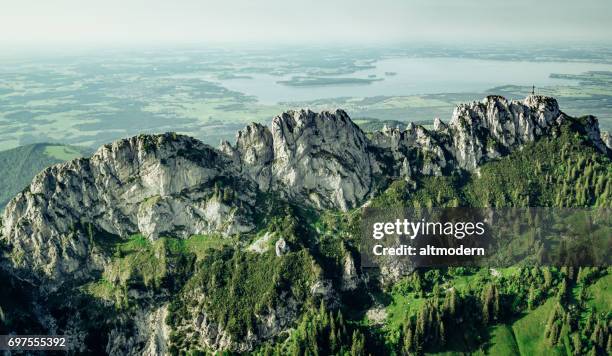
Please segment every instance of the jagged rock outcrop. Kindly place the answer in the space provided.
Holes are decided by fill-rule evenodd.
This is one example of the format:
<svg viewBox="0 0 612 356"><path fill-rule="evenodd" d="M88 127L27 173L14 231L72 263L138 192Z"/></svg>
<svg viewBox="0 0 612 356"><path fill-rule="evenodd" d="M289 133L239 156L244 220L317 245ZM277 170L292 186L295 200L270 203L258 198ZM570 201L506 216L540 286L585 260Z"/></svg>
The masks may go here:
<svg viewBox="0 0 612 356"><path fill-rule="evenodd" d="M550 127L561 122L564 116L560 111L556 100L546 97L531 95L523 101L509 101L502 97L496 96L488 96L483 102L459 105L455 110L450 123L450 129L453 140L452 152L460 168L474 170L480 164L489 159L498 157L521 145L534 140L549 131Z"/></svg>
<svg viewBox="0 0 612 356"><path fill-rule="evenodd" d="M406 130L397 129L386 129L373 134L371 142L375 150L384 150L378 157L378 162L385 162L388 174L397 177L417 173L428 175L439 175L457 169L475 171L482 163L509 153L513 150L542 136L549 134L552 129L565 121L568 117L560 111L557 101L549 97L531 95L522 101L514 100L510 101L500 96L489 96L480 102L459 105L455 110L448 125L436 118L433 125L433 130L428 130L421 126L410 124ZM597 121L592 115L580 119L585 132L602 152L606 152L605 144L600 135Z"/></svg>
<svg viewBox="0 0 612 356"><path fill-rule="evenodd" d="M608 150L612 150L612 135L607 131L602 131L601 134L601 139L604 144L607 148Z"/></svg>
<svg viewBox="0 0 612 356"><path fill-rule="evenodd" d="M287 253L289 249L288 248L286 241L282 238L281 238L277 240L275 244L275 255L279 257Z"/></svg>
<svg viewBox="0 0 612 356"><path fill-rule="evenodd" d="M392 178L411 176L415 174L432 175L441 175L447 168L449 157L445 149L446 145L445 137L439 133L427 130L422 125L409 125L405 131L398 128L382 130L373 134L370 149L375 155L375 160L378 166L376 171Z"/></svg>
<svg viewBox="0 0 612 356"><path fill-rule="evenodd" d="M137 308L134 313L120 316L121 323L110 331L105 349L108 355L144 355L151 356L168 354L167 348L170 331L170 329L165 320L168 314L168 310L167 305L152 309L145 308L138 310Z"/></svg>
<svg viewBox="0 0 612 356"><path fill-rule="evenodd" d="M92 230L122 236L139 233L155 238L161 235L186 236L213 232L236 233L251 230L254 224L248 217L255 210L256 185L248 180L242 180L225 155L193 138L172 134L140 136L118 141L102 147L89 159L82 158L48 168L36 176L31 185L9 203L3 215L3 237L13 248L12 260L16 266L25 266L51 277L88 275L90 269L99 267L97 261L89 256L93 243L90 234Z"/></svg>
<svg viewBox="0 0 612 356"><path fill-rule="evenodd" d="M268 127L262 125L257 123L253 123L238 132L236 140L236 147L234 148L226 141L221 143L220 150L228 155L237 162L238 166L250 177L257 182L260 188L265 191L269 189L272 182L272 165L274 158L273 141L273 137Z"/></svg>
<svg viewBox="0 0 612 356"><path fill-rule="evenodd" d="M350 253L346 253L343 260L343 271L341 281L341 290L345 291L349 291L354 290L357 288L359 281L359 274L355 266L354 259Z"/></svg>
<svg viewBox="0 0 612 356"><path fill-rule="evenodd" d="M287 198L294 200L306 201L319 208L336 208L345 209L355 206L369 194L372 182L370 157L367 151L368 143L363 131L353 123L344 111L314 113L308 110L286 112L274 118L270 128L253 123L238 133L235 148L223 142L221 149L236 161L247 175L259 184L260 189L277 191Z"/></svg>

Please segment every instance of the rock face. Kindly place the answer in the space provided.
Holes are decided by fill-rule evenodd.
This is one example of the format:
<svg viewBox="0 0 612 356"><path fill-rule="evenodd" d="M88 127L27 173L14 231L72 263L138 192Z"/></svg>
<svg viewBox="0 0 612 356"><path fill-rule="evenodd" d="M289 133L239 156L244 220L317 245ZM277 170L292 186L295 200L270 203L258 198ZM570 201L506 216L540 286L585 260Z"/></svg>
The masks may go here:
<svg viewBox="0 0 612 356"><path fill-rule="evenodd" d="M452 150L459 166L468 170L474 170L480 164L488 159L495 158L512 150L523 144L530 142L550 131L551 127L564 121L565 115L560 112L557 102L553 98L531 95L521 102L517 101L509 101L502 97L496 96L490 96L478 103L459 105L454 111L450 126L453 142Z"/></svg>
<svg viewBox="0 0 612 356"><path fill-rule="evenodd" d="M236 353L249 353L260 340L274 337L291 326L298 317L300 306L294 298L286 292L282 293L280 297L283 302L278 304L274 307L267 307L260 314L256 315L256 327L254 331L249 331L243 337L234 337L210 317L207 312L202 306L204 294L195 290L191 295L192 305L188 307L185 313L188 317L175 326L174 332L183 334L190 344L202 349L225 350Z"/></svg>
<svg viewBox="0 0 612 356"><path fill-rule="evenodd" d="M230 160L217 151L190 137L167 134L151 136L140 136L118 141L102 147L89 159L79 159L48 168L36 176L31 185L9 203L3 215L3 237L20 253L12 255L15 265L41 271L53 278L66 275L76 276L88 273L88 268L96 268L96 263L84 263L93 244L89 232L93 230L124 236L140 232L152 238L162 235L188 236L219 231L229 234L251 230L253 226L248 216L253 213L257 187L251 182L240 178ZM224 191L234 199L223 200Z"/></svg>
<svg viewBox="0 0 612 356"><path fill-rule="evenodd" d="M601 134L601 139L602 141L609 150L612 150L612 136L609 132L605 131L602 131Z"/></svg>
<svg viewBox="0 0 612 356"><path fill-rule="evenodd" d="M282 238L281 238L277 240L275 244L275 252L276 256L280 257L288 252L288 247L285 240Z"/></svg>
<svg viewBox="0 0 612 356"><path fill-rule="evenodd" d="M405 130L387 128L372 135L371 146L379 155L376 160L382 170L392 177L410 176L414 174L439 175L457 169L472 171L486 161L508 153L524 144L532 141L549 132L553 126L560 124L566 117L559 109L557 102L552 98L540 96L530 96L522 101L510 101L498 96L490 96L479 102L459 105L455 110L448 125L436 117L432 130L410 124ZM598 132L596 124L593 129Z"/></svg>
<svg viewBox="0 0 612 356"><path fill-rule="evenodd" d="M343 271L341 281L341 290L346 291L350 291L356 289L359 282L359 275L357 269L356 269L354 260L350 253L347 253L344 258L343 263Z"/></svg>
<svg viewBox="0 0 612 356"><path fill-rule="evenodd" d="M364 133L350 119L344 111L314 113L310 111L289 111L273 119L271 129L257 124L252 124L238 133L236 145L233 149L227 142L222 145L222 150L230 155L248 176L259 184L262 191L276 190L289 199L306 201L318 208L336 208L345 209L355 206L369 194L372 181L370 157L367 151L368 143Z"/></svg>
<svg viewBox="0 0 612 356"><path fill-rule="evenodd" d="M163 306L152 310L145 308L141 310L136 309L133 315L129 315L129 319L125 316L121 317L122 324L126 324L132 326L128 328L124 325L112 329L109 334L105 352L110 355L144 355L151 356L168 354L167 345L170 332L170 328L166 325L165 320L168 314L167 306Z"/></svg>

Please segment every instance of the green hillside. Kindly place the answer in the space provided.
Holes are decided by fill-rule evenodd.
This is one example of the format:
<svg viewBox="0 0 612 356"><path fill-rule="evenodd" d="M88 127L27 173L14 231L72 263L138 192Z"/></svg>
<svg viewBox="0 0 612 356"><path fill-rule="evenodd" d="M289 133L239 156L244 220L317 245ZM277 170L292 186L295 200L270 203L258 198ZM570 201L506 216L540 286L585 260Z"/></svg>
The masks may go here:
<svg viewBox="0 0 612 356"><path fill-rule="evenodd" d="M89 238L91 253L106 261L105 269L81 284L54 291L45 297L45 306L57 319L59 327L72 326L70 316L78 311L80 316L76 328L87 331L87 354L105 353L110 329L129 335L135 332L134 320L142 308L165 306L164 323L169 327L168 354L211 354L210 350L198 343L200 335L194 324L204 319L222 329L229 340L245 340L258 330L258 317L280 310L275 315L296 316L273 319L285 331L254 345L249 354L270 355L604 355L612 353L611 267L555 267L515 266L504 268L458 267L438 268L419 268L387 285L378 282L376 271L365 270L353 289L330 296L321 280L342 284L347 260L351 257L359 270L361 207L346 211L316 211L287 202L269 193L258 197L261 206L270 207L256 231L220 239L215 236L164 237L151 241L139 234L126 238L101 234L84 225ZM542 138L507 156L483 165L478 174L463 173L444 177L416 177L414 184L399 180L392 183L371 201L371 207L441 206L550 207L612 207L612 163L608 156L597 151L587 136L569 123L551 137ZM24 303L35 295L20 281L7 278L7 288L0 292L5 325L0 324L0 334L19 329L32 334L40 333L40 327L27 322L35 317ZM255 252L247 248L265 236L270 248ZM273 246L282 237L289 250L277 255ZM53 148L51 152L66 157L70 151Z"/></svg>
<svg viewBox="0 0 612 356"><path fill-rule="evenodd" d="M39 143L19 147L4 151L0 151L0 211L5 206L12 197L28 185L36 174L48 166L66 161L74 158L89 155L88 150L83 148L71 146L55 144Z"/></svg>

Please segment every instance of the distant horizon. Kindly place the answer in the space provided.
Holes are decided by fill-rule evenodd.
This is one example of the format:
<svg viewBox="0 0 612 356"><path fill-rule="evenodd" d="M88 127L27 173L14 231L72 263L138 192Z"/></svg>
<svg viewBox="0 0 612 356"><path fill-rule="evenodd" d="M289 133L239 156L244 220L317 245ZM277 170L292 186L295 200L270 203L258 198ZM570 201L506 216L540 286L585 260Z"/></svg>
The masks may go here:
<svg viewBox="0 0 612 356"><path fill-rule="evenodd" d="M271 42L241 42L237 41L219 42L153 43L129 44L120 44L116 43L102 44L98 43L86 45L80 44L71 44L23 45L5 46L0 53L0 60L22 59L26 58L39 59L61 57L76 57L94 55L120 53L175 50L180 51L238 51L242 50L251 51L270 51L320 48L324 49L368 51L373 50L432 49L480 50L486 49L510 50L519 48L523 49L554 50L576 50L581 48L596 49L612 49L612 38L611 40L589 41L568 41L564 42L544 41L532 42L496 41L402 41L382 43L358 43L337 41L297 43Z"/></svg>
<svg viewBox="0 0 612 356"><path fill-rule="evenodd" d="M291 2L276 0L251 1L245 0L232 0L221 3L195 0L178 0L171 3L134 0L110 0L95 3L66 0L43 2L32 0L4 1L0 18L0 47L9 52L31 49L50 50L57 48L119 48L123 47L180 46L307 45L388 45L406 43L470 44L475 43L549 44L561 45L587 43L609 44L612 40L612 22L608 20L612 10L612 2L605 0L589 0L581 2L544 0L534 3L528 0L497 2L482 0L463 1L449 0L425 1L421 0L409 1L391 0L363 1L357 5L350 0Z"/></svg>

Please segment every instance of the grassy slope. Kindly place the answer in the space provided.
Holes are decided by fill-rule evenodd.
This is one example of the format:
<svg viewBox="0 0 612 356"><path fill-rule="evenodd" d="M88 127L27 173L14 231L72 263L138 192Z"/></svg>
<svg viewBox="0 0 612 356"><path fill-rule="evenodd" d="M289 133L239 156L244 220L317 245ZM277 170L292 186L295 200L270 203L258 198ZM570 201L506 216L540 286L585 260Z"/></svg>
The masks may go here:
<svg viewBox="0 0 612 356"><path fill-rule="evenodd" d="M588 287L588 295L590 296L589 300L588 305L598 312L610 312L610 306L612 306L612 274L608 274L593 284Z"/></svg>
<svg viewBox="0 0 612 356"><path fill-rule="evenodd" d="M514 332L510 326L502 324L503 325L497 325L492 328L491 335L491 340L490 342L491 346L487 352L491 355L507 356L514 355L520 355L520 349L515 338Z"/></svg>
<svg viewBox="0 0 612 356"><path fill-rule="evenodd" d="M111 262L100 280L87 284L84 289L90 294L105 299L113 299L116 290L134 283L150 286L158 285L168 273L168 265L174 262L173 257L184 255L194 255L196 260L200 260L213 250L217 250L236 242L231 239L225 239L215 236L194 235L187 239L168 238L163 237L152 242L143 235L138 234L125 239L110 242L106 241L97 241L97 246L112 256Z"/></svg>
<svg viewBox="0 0 612 356"><path fill-rule="evenodd" d="M546 325L547 319L555 305L555 301L551 299L544 304L517 321L513 323L512 327L516 340L521 355L564 355L565 351L558 347L553 348L547 345L547 342L544 337L544 332Z"/></svg>
<svg viewBox="0 0 612 356"><path fill-rule="evenodd" d="M63 145L41 143L23 146L0 152L0 210L4 207L12 197L28 185L35 175L48 166L88 154L85 149Z"/></svg>

